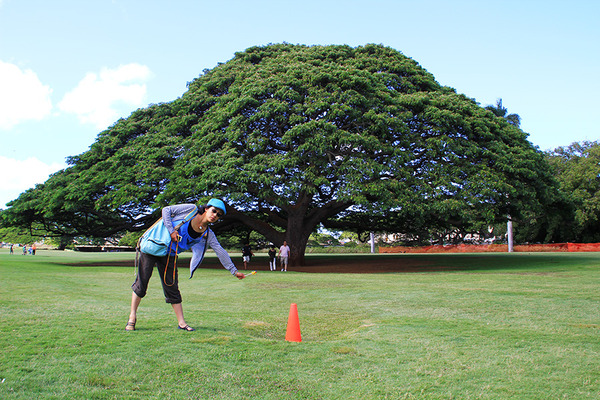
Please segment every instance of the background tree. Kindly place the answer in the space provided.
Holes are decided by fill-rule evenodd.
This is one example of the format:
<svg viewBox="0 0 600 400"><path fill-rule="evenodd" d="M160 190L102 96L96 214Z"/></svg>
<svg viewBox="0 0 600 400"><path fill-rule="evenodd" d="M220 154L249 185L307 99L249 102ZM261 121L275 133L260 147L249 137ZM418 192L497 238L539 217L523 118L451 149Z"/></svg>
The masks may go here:
<svg viewBox="0 0 600 400"><path fill-rule="evenodd" d="M513 113L509 114L507 108L503 107L502 100L501 98L497 100L496 106L492 105L485 106L486 110L491 111L495 115L504 119L511 124L516 127L520 127L521 117L517 114Z"/></svg>
<svg viewBox="0 0 600 400"><path fill-rule="evenodd" d="M242 224L279 246L285 239L292 247L291 265L304 263L304 250L310 235L322 223L337 229L406 231L444 228L476 221L492 222L509 214L517 218L523 210L541 208L552 189L552 181L541 153L528 142L525 132L478 106L473 100L437 83L433 76L400 52L383 46L306 46L283 44L249 48L190 82L186 93L175 101L139 110L101 134L88 152L69 160L70 167L50 178L46 183L19 197L2 216L6 224L41 222L50 230L100 235L144 228L156 218L162 205L201 200L217 195L229 202L227 217L214 228L221 231L239 229Z"/></svg>
<svg viewBox="0 0 600 400"><path fill-rule="evenodd" d="M563 217L555 224L562 236L562 239L580 242L600 242L600 142L585 141L580 143L573 143L567 147L560 147L547 153L548 161L555 172L560 186L561 193L568 195L562 208L562 213L557 215Z"/></svg>
<svg viewBox="0 0 600 400"><path fill-rule="evenodd" d="M37 242L39 238L32 236L29 231L13 227L8 227L6 228L0 228L0 242L6 243L17 244L29 244Z"/></svg>
<svg viewBox="0 0 600 400"><path fill-rule="evenodd" d="M502 105L502 100L501 98L497 100L496 106L487 106L486 109L490 111L495 115L504 119L511 124L517 127L520 127L520 116L517 114L508 114L508 110ZM508 251L511 252L513 251L513 244L514 240L513 235L513 218L508 214L507 221L507 231Z"/></svg>

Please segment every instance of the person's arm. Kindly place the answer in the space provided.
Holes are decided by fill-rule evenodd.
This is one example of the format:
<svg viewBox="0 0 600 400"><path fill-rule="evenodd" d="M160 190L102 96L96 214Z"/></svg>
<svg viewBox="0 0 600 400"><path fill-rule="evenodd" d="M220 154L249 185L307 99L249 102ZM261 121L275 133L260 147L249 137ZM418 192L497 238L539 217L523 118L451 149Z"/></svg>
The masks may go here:
<svg viewBox="0 0 600 400"><path fill-rule="evenodd" d="M175 230L173 225L173 221L180 219L182 219L195 209L196 209L196 205L192 204L182 204L178 205L167 206L162 209L162 214L163 222L165 226L169 232L171 237L173 241L178 241L178 234Z"/></svg>
<svg viewBox="0 0 600 400"><path fill-rule="evenodd" d="M213 232L210 229L207 233L207 243L215 252L220 261L224 268L228 270L233 275L239 279L243 279L245 276L244 274L238 271L226 250L221 246Z"/></svg>

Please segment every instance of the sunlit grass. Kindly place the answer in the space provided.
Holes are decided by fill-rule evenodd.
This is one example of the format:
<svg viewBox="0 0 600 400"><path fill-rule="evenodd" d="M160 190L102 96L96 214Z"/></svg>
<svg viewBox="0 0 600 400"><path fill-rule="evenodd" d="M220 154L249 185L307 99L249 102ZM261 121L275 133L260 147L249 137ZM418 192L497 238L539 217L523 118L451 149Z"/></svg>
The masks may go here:
<svg viewBox="0 0 600 400"><path fill-rule="evenodd" d="M100 266L76 267L62 264L110 262L132 258L132 254L96 254L41 252L36 257L0 253L0 398L13 399L37 398L138 399L600 399L600 254L442 255L420 256L431 265L450 265L456 268L450 272L371 274L332 274L261 272L251 278L239 282L222 269L200 269L192 280L181 270L181 287L187 321L198 330L190 333L177 331L174 315L164 300L157 273L152 279L148 296L142 301L136 332L125 332L133 275L133 268ZM298 304L303 343L289 343L284 340L290 303ZM396 255L398 262L409 259ZM374 256L363 256L366 263Z"/></svg>

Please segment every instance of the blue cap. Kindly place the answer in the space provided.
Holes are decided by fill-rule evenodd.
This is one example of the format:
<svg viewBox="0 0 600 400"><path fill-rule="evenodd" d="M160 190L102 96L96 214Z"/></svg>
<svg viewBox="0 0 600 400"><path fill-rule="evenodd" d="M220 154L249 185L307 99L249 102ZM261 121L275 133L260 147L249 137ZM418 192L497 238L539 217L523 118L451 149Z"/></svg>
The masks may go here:
<svg viewBox="0 0 600 400"><path fill-rule="evenodd" d="M219 199L213 198L207 204L207 206L212 206L221 210L222 211L224 216L226 213L226 209L225 205L223 201Z"/></svg>

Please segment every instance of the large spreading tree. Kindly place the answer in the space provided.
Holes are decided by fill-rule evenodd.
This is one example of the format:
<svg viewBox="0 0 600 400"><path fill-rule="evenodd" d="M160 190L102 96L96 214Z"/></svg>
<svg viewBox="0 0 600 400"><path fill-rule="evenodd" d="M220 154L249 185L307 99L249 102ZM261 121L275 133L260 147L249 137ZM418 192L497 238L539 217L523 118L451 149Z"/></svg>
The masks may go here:
<svg viewBox="0 0 600 400"><path fill-rule="evenodd" d="M158 215L162 205L201 201L217 195L228 203L227 217L215 226L215 230L252 229L278 246L286 239L292 250L291 263L304 264L304 249L310 235L321 224L360 231L407 231L465 224L487 224L505 219L508 214L517 219L523 209L540 211L551 195L552 181L541 153L528 140L523 131L453 89L438 84L433 76L411 59L393 49L379 45L355 47L278 44L251 48L195 78L180 99L138 110L100 134L87 152L68 160L70 165L43 184L22 194L3 214L4 224L39 225L58 234L107 236L126 231L145 229Z"/></svg>

